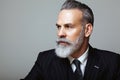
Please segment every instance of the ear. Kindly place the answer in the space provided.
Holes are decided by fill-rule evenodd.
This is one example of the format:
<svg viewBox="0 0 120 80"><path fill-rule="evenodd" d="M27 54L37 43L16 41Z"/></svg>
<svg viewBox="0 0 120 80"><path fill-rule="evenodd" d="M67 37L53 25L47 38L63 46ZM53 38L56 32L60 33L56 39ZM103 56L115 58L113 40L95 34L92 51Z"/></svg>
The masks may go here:
<svg viewBox="0 0 120 80"><path fill-rule="evenodd" d="M90 23L89 23L85 25L85 37L89 37L91 35L93 28L92 24Z"/></svg>

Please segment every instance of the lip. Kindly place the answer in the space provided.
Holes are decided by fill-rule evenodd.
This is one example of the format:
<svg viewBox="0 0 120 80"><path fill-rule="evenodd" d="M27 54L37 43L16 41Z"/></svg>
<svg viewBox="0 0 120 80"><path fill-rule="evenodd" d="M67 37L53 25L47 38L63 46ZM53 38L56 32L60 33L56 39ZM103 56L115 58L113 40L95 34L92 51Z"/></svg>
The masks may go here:
<svg viewBox="0 0 120 80"><path fill-rule="evenodd" d="M70 44L69 43L64 41L59 41L58 44L66 46Z"/></svg>

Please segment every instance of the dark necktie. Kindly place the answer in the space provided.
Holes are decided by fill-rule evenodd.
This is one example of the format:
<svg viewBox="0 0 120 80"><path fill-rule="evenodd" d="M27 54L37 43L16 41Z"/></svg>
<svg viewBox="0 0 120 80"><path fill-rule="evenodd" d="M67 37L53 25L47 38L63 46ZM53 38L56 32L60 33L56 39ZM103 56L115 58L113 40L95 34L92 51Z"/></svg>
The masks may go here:
<svg viewBox="0 0 120 80"><path fill-rule="evenodd" d="M76 59L72 62L75 64L76 68L75 73L74 71L75 77L76 79L74 80L83 80L82 76L82 72L80 68L80 64L81 64L79 60Z"/></svg>

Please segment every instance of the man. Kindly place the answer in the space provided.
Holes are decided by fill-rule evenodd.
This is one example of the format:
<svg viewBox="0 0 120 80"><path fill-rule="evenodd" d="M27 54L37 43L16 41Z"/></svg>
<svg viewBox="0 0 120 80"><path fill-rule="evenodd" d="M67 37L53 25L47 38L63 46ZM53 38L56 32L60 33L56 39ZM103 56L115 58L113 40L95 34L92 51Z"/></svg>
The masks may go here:
<svg viewBox="0 0 120 80"><path fill-rule="evenodd" d="M29 74L28 74L24 80L120 80L120 55L112 52L101 50L94 48L92 48L89 44L89 38L92 32L93 28L94 18L92 10L86 5L80 2L72 0L67 0L62 6L61 10L60 10L56 24L58 30L57 36L58 34L57 44L56 48L51 50L45 51L40 53L36 62Z"/></svg>

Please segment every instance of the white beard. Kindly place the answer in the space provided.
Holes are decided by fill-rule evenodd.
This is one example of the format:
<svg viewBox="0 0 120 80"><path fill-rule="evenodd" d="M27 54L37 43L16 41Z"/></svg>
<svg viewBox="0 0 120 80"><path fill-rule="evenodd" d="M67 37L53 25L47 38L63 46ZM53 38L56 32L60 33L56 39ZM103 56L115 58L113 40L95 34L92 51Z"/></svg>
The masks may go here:
<svg viewBox="0 0 120 80"><path fill-rule="evenodd" d="M79 50L83 42L84 34L84 28L81 32L80 36L77 38L75 42L72 42L64 38L61 38L57 40L57 45L55 51L57 56L62 58L66 58L78 50ZM58 44L59 41L63 41L69 43L69 45L65 46Z"/></svg>
<svg viewBox="0 0 120 80"><path fill-rule="evenodd" d="M67 46L58 45L55 50L57 56L63 58L65 58L71 54L72 54L73 50L74 51L72 46L69 46L65 47Z"/></svg>

